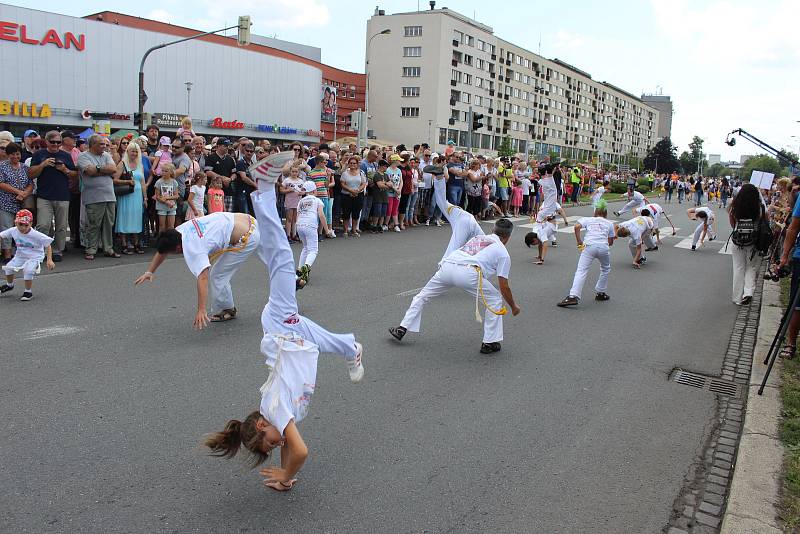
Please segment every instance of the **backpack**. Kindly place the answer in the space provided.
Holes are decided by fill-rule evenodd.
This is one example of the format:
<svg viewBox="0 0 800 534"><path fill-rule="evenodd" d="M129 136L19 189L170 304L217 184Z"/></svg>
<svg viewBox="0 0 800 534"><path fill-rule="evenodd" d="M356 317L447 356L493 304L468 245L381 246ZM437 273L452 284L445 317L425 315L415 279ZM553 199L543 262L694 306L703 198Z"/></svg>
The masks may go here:
<svg viewBox="0 0 800 534"><path fill-rule="evenodd" d="M736 222L735 228L731 234L731 240L733 244L741 248L756 245L757 231L758 222L752 219L741 219ZM762 219L758 219L759 222Z"/></svg>
<svg viewBox="0 0 800 534"><path fill-rule="evenodd" d="M765 217L763 216L759 218L756 230L755 241L755 248L760 256L764 256L768 255L773 238L773 233Z"/></svg>

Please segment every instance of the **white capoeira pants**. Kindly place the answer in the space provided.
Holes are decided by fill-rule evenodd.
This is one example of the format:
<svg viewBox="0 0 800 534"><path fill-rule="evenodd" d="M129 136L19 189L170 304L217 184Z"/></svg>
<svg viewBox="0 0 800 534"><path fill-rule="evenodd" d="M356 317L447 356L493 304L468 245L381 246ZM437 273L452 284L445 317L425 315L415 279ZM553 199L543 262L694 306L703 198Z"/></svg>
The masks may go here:
<svg viewBox="0 0 800 534"><path fill-rule="evenodd" d="M447 256L452 251L460 248L473 237L484 234L482 229L475 219L473 215L459 207L449 203L446 199L445 192L446 185L443 179L434 179L433 182L435 202L441 212L447 219L451 227L451 238L444 254L443 258Z"/></svg>
<svg viewBox="0 0 800 534"><path fill-rule="evenodd" d="M618 212L623 213L629 210L632 210L635 214L636 210L640 210L646 206L646 202L634 199L626 203Z"/></svg>
<svg viewBox="0 0 800 534"><path fill-rule="evenodd" d="M424 306L429 300L442 294L452 287L460 288L482 303L484 298L488 306L495 311L503 308L502 296L496 288L486 279L482 279L482 298L478 292L479 273L473 266L456 264L443 261L437 272L413 299L400 325L412 332L420 332L422 313ZM503 336L502 315L498 315L487 309L483 319L484 328L483 343L502 342Z"/></svg>
<svg viewBox="0 0 800 534"><path fill-rule="evenodd" d="M705 223L701 222L696 228L694 232L692 242L692 246L696 246L699 241L702 234L704 225ZM707 238L710 240L716 237L713 227L713 220L708 222L707 231Z"/></svg>
<svg viewBox="0 0 800 534"><path fill-rule="evenodd" d="M223 251L215 260L209 272L208 284L212 315L227 309L233 309L235 305L231 285L232 277L258 247L259 243L259 226L255 224L242 247L232 245L231 250Z"/></svg>
<svg viewBox="0 0 800 534"><path fill-rule="evenodd" d="M318 229L310 226L297 226L297 232L303 244L302 250L300 254L298 265L298 269L306 264L311 267L314 263L318 254L319 244Z"/></svg>
<svg viewBox="0 0 800 534"><path fill-rule="evenodd" d="M601 270L595 289L596 293L606 292L609 274L611 269L610 254L610 248L606 245L587 245L581 253L569 295L580 298L585 281L589 270L595 258L600 262Z"/></svg>
<svg viewBox="0 0 800 534"><path fill-rule="evenodd" d="M332 333L298 313L295 284L296 277L293 254L286 238L286 234L277 211L275 188L269 187L262 191L256 191L251 194L253 207L260 227L260 245L258 249L259 256L266 266L269 277L269 299L262 312L261 319L264 335L287 335L296 334L318 346L320 352L342 355L347 360L353 360L356 355L355 338L353 334L338 334Z"/></svg>
<svg viewBox="0 0 800 534"><path fill-rule="evenodd" d="M35 275L39 274L41 270L41 259L27 259L14 256L7 264L2 267L3 270L6 275L16 274L22 271L24 280L31 281L34 279Z"/></svg>

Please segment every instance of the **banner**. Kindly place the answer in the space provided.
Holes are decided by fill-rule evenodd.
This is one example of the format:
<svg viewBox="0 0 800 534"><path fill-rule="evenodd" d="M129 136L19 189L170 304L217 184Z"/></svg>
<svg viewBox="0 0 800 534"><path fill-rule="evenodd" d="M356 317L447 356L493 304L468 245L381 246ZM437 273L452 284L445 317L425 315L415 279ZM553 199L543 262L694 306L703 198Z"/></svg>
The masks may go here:
<svg viewBox="0 0 800 534"><path fill-rule="evenodd" d="M322 92L321 121L331 123L335 122L337 111L337 90L335 87L328 85L322 85Z"/></svg>

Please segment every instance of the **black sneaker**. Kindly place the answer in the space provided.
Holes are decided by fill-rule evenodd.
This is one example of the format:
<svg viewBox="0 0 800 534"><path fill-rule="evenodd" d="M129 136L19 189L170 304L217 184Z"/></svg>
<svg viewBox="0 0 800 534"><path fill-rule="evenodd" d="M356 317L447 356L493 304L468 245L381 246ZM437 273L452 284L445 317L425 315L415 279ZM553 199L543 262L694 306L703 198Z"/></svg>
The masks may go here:
<svg viewBox="0 0 800 534"><path fill-rule="evenodd" d="M6 283L5 283L1 286L0 287L0 293L4 293L10 291L14 289L14 286Z"/></svg>
<svg viewBox="0 0 800 534"><path fill-rule="evenodd" d="M554 240L551 244L552 249L553 248L557 248L558 247L558 243L555 241Z"/></svg>
<svg viewBox="0 0 800 534"><path fill-rule="evenodd" d="M610 296L604 292L600 292L596 294L595 299L597 301L606 301L610 300Z"/></svg>
<svg viewBox="0 0 800 534"><path fill-rule="evenodd" d="M695 251L696 249L696 245L692 245L691 248L692 251Z"/></svg>
<svg viewBox="0 0 800 534"><path fill-rule="evenodd" d="M27 289L20 298L19 300L22 301L28 301L32 299L33 297L33 295L31 291L27 291Z"/></svg>
<svg viewBox="0 0 800 534"><path fill-rule="evenodd" d="M752 300L752 296L744 296L741 301L741 305L744 306L751 304Z"/></svg>
<svg viewBox="0 0 800 534"><path fill-rule="evenodd" d="M620 217L621 213L618 211L614 211L612 212L616 217Z"/></svg>
<svg viewBox="0 0 800 534"><path fill-rule="evenodd" d="M482 343L480 350L480 354L490 354L501 350L501 346L499 342L494 342L490 343Z"/></svg>
<svg viewBox="0 0 800 534"><path fill-rule="evenodd" d="M636 262L640 265L643 265L647 261L646 257L640 257L640 259Z"/></svg>
<svg viewBox="0 0 800 534"><path fill-rule="evenodd" d="M659 247L657 246L653 246L655 247L646 248L645 250L646 252L657 251L659 250Z"/></svg>
<svg viewBox="0 0 800 534"><path fill-rule="evenodd" d="M578 304L579 303L579 299L577 297L573 296L568 296L557 304L557 306L562 307L574 306Z"/></svg>
<svg viewBox="0 0 800 534"><path fill-rule="evenodd" d="M407 331L406 327L399 326L395 327L388 328L390 334L398 341L402 340Z"/></svg>
<svg viewBox="0 0 800 534"><path fill-rule="evenodd" d="M55 262L61 262L62 260L62 255L60 254L52 254L52 260Z"/></svg>

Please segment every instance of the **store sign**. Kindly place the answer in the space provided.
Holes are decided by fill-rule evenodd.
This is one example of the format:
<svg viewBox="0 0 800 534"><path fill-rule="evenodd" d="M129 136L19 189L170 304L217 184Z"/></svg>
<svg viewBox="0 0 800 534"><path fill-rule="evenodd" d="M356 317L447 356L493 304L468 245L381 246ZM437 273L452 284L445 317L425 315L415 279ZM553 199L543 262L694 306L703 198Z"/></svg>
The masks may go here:
<svg viewBox="0 0 800 534"><path fill-rule="evenodd" d="M244 128L244 123L235 120L233 121L223 121L221 117L217 117L210 121L209 122L209 126L213 128L226 129L240 129Z"/></svg>
<svg viewBox="0 0 800 534"><path fill-rule="evenodd" d="M14 101L0 100L0 115L10 115L22 117L43 118L48 118L52 116L52 112L50 106L47 104L42 104Z"/></svg>
<svg viewBox="0 0 800 534"><path fill-rule="evenodd" d="M115 120L126 121L131 120L131 115L113 112L112 113L106 112L94 112L86 109L81 112L82 118L87 120L94 119L102 119Z"/></svg>
<svg viewBox="0 0 800 534"><path fill-rule="evenodd" d="M183 115L171 113L152 113L150 124L161 127L172 128L180 128Z"/></svg>
<svg viewBox="0 0 800 534"><path fill-rule="evenodd" d="M85 34L80 34L76 35L71 32L64 32L63 37L54 29L48 29L42 37L39 33L30 33L26 25L13 22L0 20L0 40L15 42L31 45L41 45L39 46L52 45L61 49L68 49L73 48L78 51L84 51L85 47Z"/></svg>
<svg viewBox="0 0 800 534"><path fill-rule="evenodd" d="M255 128L260 132L292 135L302 135L314 137L321 137L321 132L316 130L306 129L299 129L277 125L259 125Z"/></svg>

